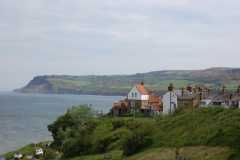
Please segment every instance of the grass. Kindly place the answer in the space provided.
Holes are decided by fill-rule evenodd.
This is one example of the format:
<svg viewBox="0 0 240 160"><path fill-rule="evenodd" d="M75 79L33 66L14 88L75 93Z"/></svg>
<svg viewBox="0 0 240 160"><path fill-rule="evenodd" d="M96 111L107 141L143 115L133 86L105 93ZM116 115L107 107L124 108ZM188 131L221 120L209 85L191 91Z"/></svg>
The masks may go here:
<svg viewBox="0 0 240 160"><path fill-rule="evenodd" d="M166 116L161 116L153 118L134 117L119 117L117 118L107 117L96 119L96 128L91 132L89 132L89 139L93 145L92 150L97 144L106 149L102 152L96 152L86 153L91 155L80 156L69 159L70 160L99 160L103 159L104 155L111 155L112 159L118 160L122 160L124 148L121 148L125 138L135 138L130 135L137 133L145 139L151 139L151 144L143 146L127 159L131 160L172 160L175 158L177 149L181 156L183 156L192 160L234 160L228 158L235 154L239 160L240 158L239 154L240 152L240 109L209 108L204 108L200 109L197 109L192 112L188 112L178 111L172 115ZM28 154L33 152L33 145L29 145L19 150L21 153ZM4 155L9 158L14 152ZM75 127L72 130L74 134L77 131ZM146 135L140 133L148 133ZM104 146L100 145L104 142ZM73 137L77 139L80 137ZM101 154L106 152L108 154ZM81 127L80 123L78 127Z"/></svg>
<svg viewBox="0 0 240 160"><path fill-rule="evenodd" d="M175 160L176 156L176 150L178 150L180 156L186 158L193 160L228 160L234 152L231 148L225 147L215 147L199 146L195 146L193 147L184 147L179 149L173 148L159 148L149 149L129 157L125 157L125 159L130 160ZM112 159L110 160L123 160L124 158L121 151L114 151L109 153L96 155L84 156L77 157L70 159L65 159L68 160L104 160L111 157Z"/></svg>
<svg viewBox="0 0 240 160"><path fill-rule="evenodd" d="M40 142L42 143L34 144L30 144L16 151L9 152L3 155L6 159L12 159L15 153L17 153L17 152L22 154L25 155L34 155L35 153L35 147L44 148L42 149L46 150L46 144L50 143L48 142ZM23 160L26 160L26 158L23 158Z"/></svg>
<svg viewBox="0 0 240 160"><path fill-rule="evenodd" d="M186 158L193 160L226 160L231 156L233 152L232 150L228 148L218 147L195 146L193 147L184 147L179 149L179 151L178 151L180 156ZM129 158L128 160L175 160L176 154L176 148L157 148L155 149L151 149L140 153L130 157Z"/></svg>
<svg viewBox="0 0 240 160"><path fill-rule="evenodd" d="M62 159L65 160L121 160L123 159L122 152L123 151L114 151L104 154L93 155L87 156L83 156L77 157L70 159Z"/></svg>

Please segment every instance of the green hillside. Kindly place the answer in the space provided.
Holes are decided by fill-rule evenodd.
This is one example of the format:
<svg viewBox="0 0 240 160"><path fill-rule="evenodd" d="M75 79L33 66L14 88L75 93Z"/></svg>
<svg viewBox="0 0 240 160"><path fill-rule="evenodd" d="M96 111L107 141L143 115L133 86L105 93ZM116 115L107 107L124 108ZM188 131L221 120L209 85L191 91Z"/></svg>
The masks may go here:
<svg viewBox="0 0 240 160"><path fill-rule="evenodd" d="M120 117L116 118L107 116L98 118L94 116L94 112L90 109L82 106L83 107L75 107L70 110L64 115L60 117L52 124L48 127L53 136L54 140L51 147L45 150L54 150L59 152L58 156L61 155L61 159L70 160L98 160L110 158L117 160L123 159L124 157L130 160L174 160L176 155L193 160L240 160L240 109L209 108L199 109L189 112L178 111L172 115L167 116L149 117L143 117L140 115L137 117ZM47 155L53 158L56 154L51 155ZM9 153L7 157L12 157Z"/></svg>
<svg viewBox="0 0 240 160"><path fill-rule="evenodd" d="M189 84L204 84L215 90L224 84L231 90L236 89L240 82L240 69L224 68L212 68L204 70L182 71L160 71L130 75L89 76L67 76L61 75L37 76L24 87L16 91L20 92L37 93L66 93L77 94L110 95L125 95L134 84L144 81L148 88L160 94L166 90L169 83L173 83L177 89L185 86Z"/></svg>

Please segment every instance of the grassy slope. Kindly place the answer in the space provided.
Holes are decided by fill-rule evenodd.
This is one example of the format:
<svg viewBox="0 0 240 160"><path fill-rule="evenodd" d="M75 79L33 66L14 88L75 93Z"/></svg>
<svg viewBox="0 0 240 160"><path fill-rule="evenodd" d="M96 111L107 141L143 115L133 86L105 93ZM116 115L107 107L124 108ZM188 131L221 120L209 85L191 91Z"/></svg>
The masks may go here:
<svg viewBox="0 0 240 160"><path fill-rule="evenodd" d="M178 148L181 155L183 155L194 160L227 160L235 151L236 153L236 148L239 148L240 142L239 140L240 136L240 110L222 109L209 109L205 109L197 110L193 112L177 113L171 116L156 118L155 119L149 118L136 118L135 120L143 124L152 124L153 135L152 133L153 144L145 149L141 152L128 158L131 160L146 160L150 159L155 160L169 160L173 159L175 154L176 148ZM93 156L97 159L101 159L104 155L99 155L97 156ZM82 157L83 159L88 157ZM128 118L123 119L127 120Z"/></svg>
<svg viewBox="0 0 240 160"><path fill-rule="evenodd" d="M199 146L195 146L193 147L184 147L179 150L180 155L186 158L191 158L191 160L228 160L228 159L234 152L235 151L227 147L215 147ZM148 149L132 156L126 158L129 160L175 160L175 155L176 149L174 148L156 148L152 149ZM113 158L110 160L122 160L124 157L121 151L113 151L106 154L83 156L67 159L61 159L64 160L104 160L104 157L109 157ZM27 146L19 150L19 152L26 154L30 154L34 152L32 144ZM11 159L13 153L9 153L4 156L8 158L6 159Z"/></svg>
<svg viewBox="0 0 240 160"><path fill-rule="evenodd" d="M158 160L172 160L177 147L181 155L183 155L194 160L227 160L230 155L235 152L238 153L236 149L240 147L240 110L238 109L233 110L229 109L220 109L222 108L215 109L205 108L192 112L176 113L170 116L153 118L134 118L134 120L139 122L143 126L145 125L150 126L153 133L151 136L153 143L142 151L128 158L131 160L143 160L147 159ZM104 136L111 136L117 133L120 133L121 127L112 133L111 120L113 118L103 118L103 124L98 127L95 135L101 135L100 132L109 133ZM77 157L70 160L99 160L103 158L103 155L89 155L91 156ZM107 151L111 153L115 159L120 159L122 151L113 151L121 149L117 145L109 150ZM126 118L116 118L120 120L126 121L133 118L128 117ZM113 146L118 142L113 142L108 146Z"/></svg>
<svg viewBox="0 0 240 160"><path fill-rule="evenodd" d="M194 147L184 147L179 150L180 155L183 157L193 160L226 160L235 152L229 148L225 147L212 147L200 146L196 146ZM174 148L156 148L154 149L150 149L129 157L126 158L129 160L175 160L176 153L175 155L176 149ZM97 155L87 156L77 157L67 160L104 160L104 156L109 155L111 155L112 160L122 160L123 158L120 151L115 151L104 155Z"/></svg>
<svg viewBox="0 0 240 160"><path fill-rule="evenodd" d="M35 147L45 148L46 146L46 144L50 143L48 142L41 142L41 143L34 145L36 144L30 144L14 152L9 152L5 154L4 153L4 157L6 157L8 159L12 159L12 158L14 154L14 153L18 152L25 155L33 155L35 152Z"/></svg>

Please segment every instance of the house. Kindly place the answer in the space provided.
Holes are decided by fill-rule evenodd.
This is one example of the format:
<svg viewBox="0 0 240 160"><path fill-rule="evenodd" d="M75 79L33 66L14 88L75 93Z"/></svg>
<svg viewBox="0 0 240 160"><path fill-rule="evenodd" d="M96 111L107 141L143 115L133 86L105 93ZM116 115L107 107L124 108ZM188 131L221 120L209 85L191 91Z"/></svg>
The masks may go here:
<svg viewBox="0 0 240 160"><path fill-rule="evenodd" d="M25 158L29 160L31 160L35 157L32 155L26 155Z"/></svg>
<svg viewBox="0 0 240 160"><path fill-rule="evenodd" d="M14 159L18 160L23 158L23 155L20 153L18 152L14 154Z"/></svg>
<svg viewBox="0 0 240 160"><path fill-rule="evenodd" d="M165 94L164 94L162 99L163 103L163 114L166 114L164 115L172 113L176 110L178 103L177 93L174 90L173 84L170 84L168 88L168 92Z"/></svg>
<svg viewBox="0 0 240 160"><path fill-rule="evenodd" d="M211 104L212 105L216 107L218 106L220 107L229 108L230 104L231 106L230 101L230 94L226 94L226 93L224 94L220 94L214 97L213 98Z"/></svg>
<svg viewBox="0 0 240 160"><path fill-rule="evenodd" d="M174 90L173 84L170 84L168 88L168 92L163 96L163 114L167 114L171 113L175 111L177 107L179 108L190 109L194 110L192 109L199 107L200 104L202 100L204 100L208 99L210 94L209 95L210 90L207 88L203 86L199 87L199 86L192 87L194 86L189 85L185 88L180 89L178 90ZM207 100L206 103L208 102Z"/></svg>
<svg viewBox="0 0 240 160"><path fill-rule="evenodd" d="M189 107L193 109L194 108L198 107L200 103L202 92L199 91L199 88L195 88L191 86L187 86L185 90L185 88L182 88L180 93L179 95L179 91L177 95L178 99L178 107Z"/></svg>
<svg viewBox="0 0 240 160"><path fill-rule="evenodd" d="M134 86L133 87L127 95L127 99L123 100L113 103L113 106L111 110L112 115L116 116L120 116L131 112L141 112L147 115L158 113L162 110L161 104L162 105L160 97L155 95L148 90L145 86L144 83L142 83Z"/></svg>
<svg viewBox="0 0 240 160"><path fill-rule="evenodd" d="M129 103L129 102L126 98L125 100L121 100L117 102L114 102L113 104L113 108L112 106L111 112L113 116L120 116L125 114L130 113L131 109Z"/></svg>
<svg viewBox="0 0 240 160"><path fill-rule="evenodd" d="M240 108L240 86L238 86L236 93L233 94L231 101L231 107L234 108Z"/></svg>
<svg viewBox="0 0 240 160"><path fill-rule="evenodd" d="M127 99L129 100L131 108L132 107L134 107L143 108L147 106L150 94L148 90L145 88L144 83L140 83L142 84L138 84L133 87L128 94Z"/></svg>
<svg viewBox="0 0 240 160"><path fill-rule="evenodd" d="M145 114L159 113L162 110L161 105L161 101L160 96L157 96L150 92L145 86L143 82L140 84L138 84L133 87L128 94L128 96L127 98L129 102L130 107L135 110L136 109L140 111Z"/></svg>
<svg viewBox="0 0 240 160"><path fill-rule="evenodd" d="M217 95L213 97L211 104L212 105L216 107L222 107L227 108L231 107L232 104L231 101L233 97L233 94L229 92L226 92L226 88L224 85L222 88L222 91Z"/></svg>
<svg viewBox="0 0 240 160"><path fill-rule="evenodd" d="M232 102L231 107L236 108L240 108L240 95L238 95L234 96L234 98L232 100Z"/></svg>
<svg viewBox="0 0 240 160"><path fill-rule="evenodd" d="M38 156L43 156L44 152L42 148L37 148L35 151L35 155Z"/></svg>

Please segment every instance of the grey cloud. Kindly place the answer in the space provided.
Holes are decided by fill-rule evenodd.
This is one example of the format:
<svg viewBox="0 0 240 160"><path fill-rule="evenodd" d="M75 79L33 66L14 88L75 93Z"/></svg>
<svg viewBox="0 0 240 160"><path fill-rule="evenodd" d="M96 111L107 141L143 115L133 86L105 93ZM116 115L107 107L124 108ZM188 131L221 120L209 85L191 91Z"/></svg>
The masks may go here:
<svg viewBox="0 0 240 160"><path fill-rule="evenodd" d="M104 0L106 1L92 0L86 1L78 0L1 0L0 3L0 65L1 63L0 72L3 78L0 81L0 89L9 89L16 88L25 83L34 76L40 74L73 74L77 75L90 74L113 74L142 72L154 70L167 69L185 69L204 68L214 66L238 66L239 53L240 49L238 43L240 39L239 31L240 23L239 19L240 13L239 9L240 2L236 0L170 0L118 0ZM123 64L119 63L122 61L127 62ZM220 57L216 62L216 56Z"/></svg>

